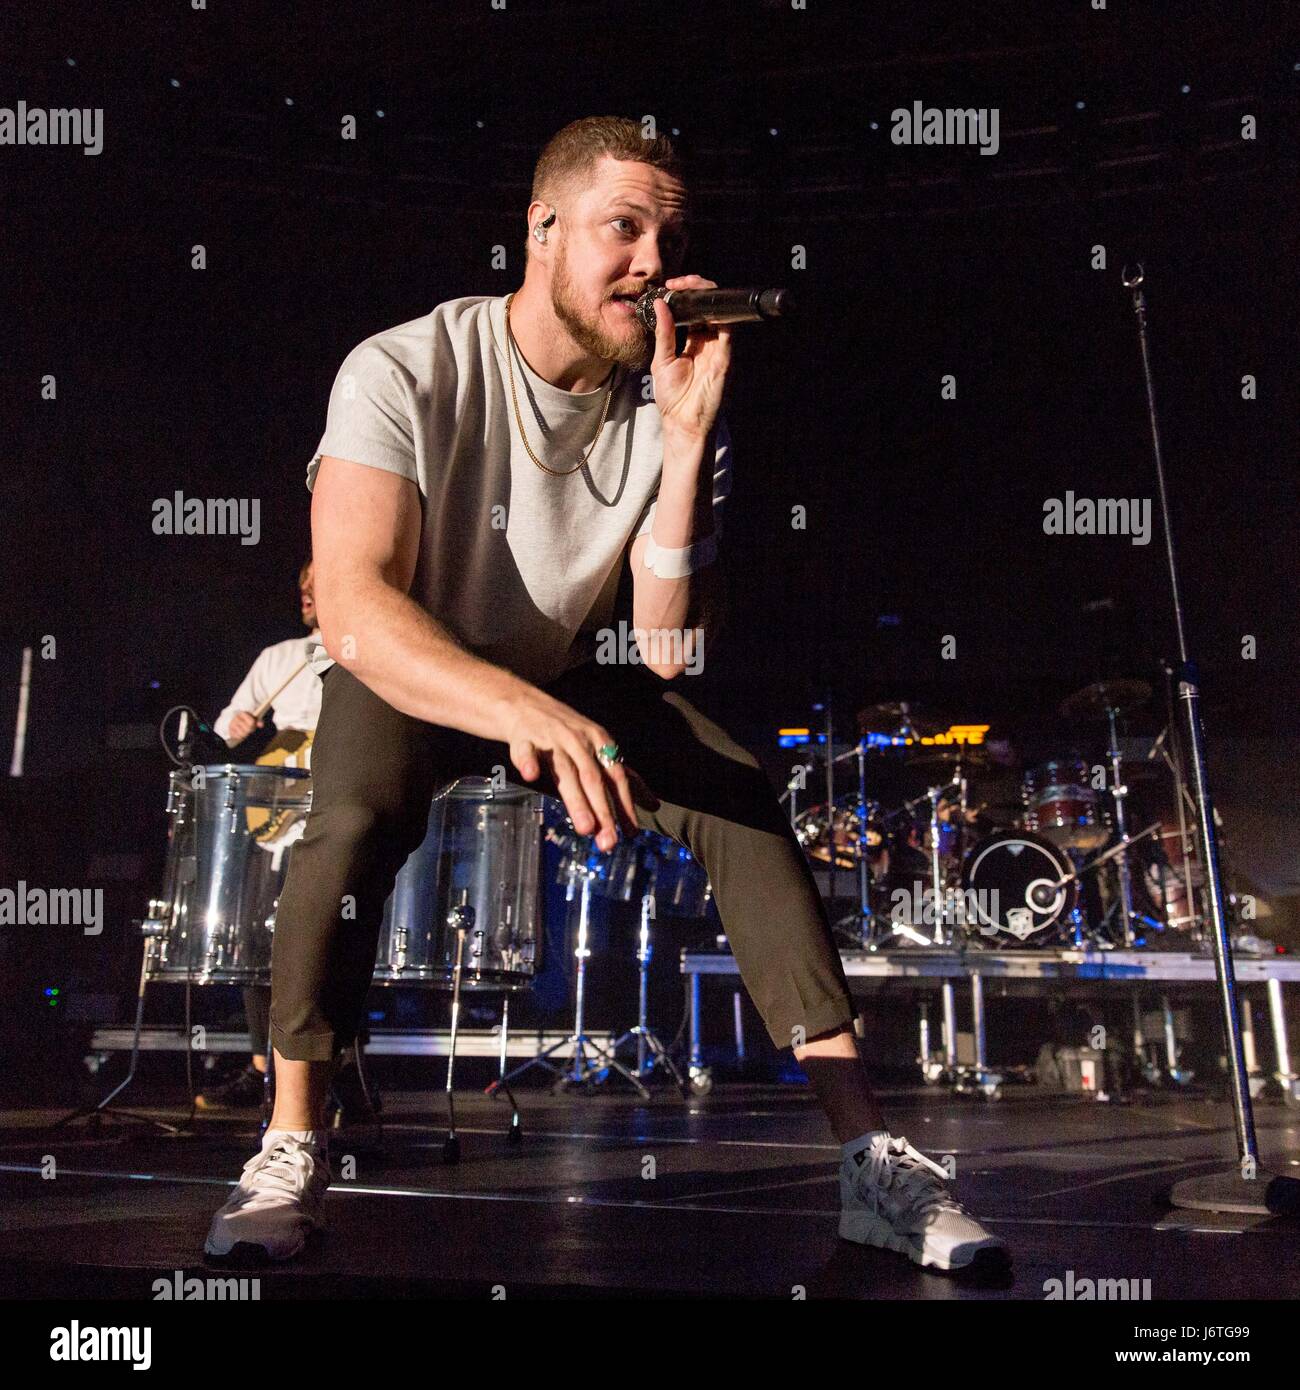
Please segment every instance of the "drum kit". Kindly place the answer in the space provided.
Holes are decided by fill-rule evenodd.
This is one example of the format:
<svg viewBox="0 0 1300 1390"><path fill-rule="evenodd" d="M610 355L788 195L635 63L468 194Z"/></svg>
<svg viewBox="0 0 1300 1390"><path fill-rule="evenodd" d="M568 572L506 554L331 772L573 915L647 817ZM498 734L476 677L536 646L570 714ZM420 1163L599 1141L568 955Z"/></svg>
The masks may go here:
<svg viewBox="0 0 1300 1390"><path fill-rule="evenodd" d="M969 946L977 949L1129 947L1170 929L1197 936L1204 926L1196 903L1194 848L1184 819L1174 831L1159 822L1131 835L1118 721L1144 705L1153 691L1143 680L1112 680L1089 685L1061 703L1061 717L1074 722L1101 721L1106 733L1105 761L1092 765L1077 756L1054 756L1025 768L1014 797L1007 790L1013 775L1008 744L960 741L962 727L926 717L907 702L886 702L858 711L858 741L842 750L827 735L826 787L832 792L838 765L856 764L855 790L800 811L796 795L806 778L792 779L788 794L792 826L828 898L836 898L835 877L848 875L856 907L833 923L839 936L856 948ZM890 807L870 793L882 783L899 784L899 772L928 783L920 794ZM1132 860L1140 841L1157 844L1154 861L1135 877ZM1179 768L1166 758L1177 784Z"/></svg>
<svg viewBox="0 0 1300 1390"><path fill-rule="evenodd" d="M857 743L840 750L828 728L827 802L799 810L795 780L787 793L793 830L834 908L836 875L854 885L855 910L833 922L837 933L856 948L1130 946L1148 929L1199 933L1198 870L1182 804L1176 833L1159 822L1131 836L1117 721L1143 704L1152 691L1141 681L1108 681L1085 687L1060 706L1066 719L1105 722L1107 767L1072 756L1052 757L1025 770L1014 801L1007 793L1005 746L944 738L945 725L900 702L860 710ZM519 1137L519 1117L509 1082L534 1066L549 1070L557 1088L593 1089L618 1075L644 1097L650 1077L661 1070L685 1096L691 1088L646 1018L654 918L704 919L712 905L707 875L683 845L647 830L604 853L573 830L559 801L499 780L467 776L441 789L431 802L425 838L404 863L382 912L374 974L376 986L438 990L451 995L447 1157L457 1156L452 1085L462 994L502 996L499 1071L488 1093L503 1090L512 1103L511 1138ZM290 765L216 763L188 766L179 758L167 791L168 842L163 887L140 926L144 942L130 1080L134 1074L146 985L153 983L268 985L276 910L295 842L302 836L311 804L311 771ZM573 1031L514 1070L506 1071L510 997L534 985L543 966L547 901L561 887L574 959ZM611 1042L598 1042L585 1030L593 912L601 901L639 906L637 1022ZM870 793L888 760L925 779L924 791L891 807ZM836 769L854 764L856 788L834 797ZM1133 846L1146 838L1154 855L1132 872ZM1157 917L1138 911L1138 895L1145 894ZM1178 766L1164 754L1177 783Z"/></svg>
<svg viewBox="0 0 1300 1390"><path fill-rule="evenodd" d="M1012 805L1005 745L945 740L950 723L926 717L905 701L872 705L858 712L858 741L833 755L826 788L841 764L855 764L855 791L800 811L794 784L788 794L793 831L833 900L837 873L855 883L857 908L834 924L856 946L949 945L959 938L977 945L1131 945L1144 928L1197 930L1197 868L1185 822L1174 832L1159 824L1130 836L1117 721L1148 701L1152 687L1139 680L1114 680L1088 685L1061 704L1065 719L1105 723L1107 767L1073 756L1052 757L1025 769ZM712 898L706 874L684 846L647 830L604 853L570 827L559 803L524 787L469 776L442 789L431 803L426 835L402 868L383 910L374 983L452 991L513 993L531 986L542 966L545 899L542 845L559 848L558 884L577 919L575 1023L560 1081L580 1085L618 1072L635 1085L666 1058L643 1015L621 1040L637 1043L636 1063L626 1068L583 1032L590 913L594 900L643 905L636 964L643 978L650 958L650 925L656 912L692 920L707 916ZM275 913L293 845L303 832L311 801L311 772L290 765L218 764L180 767L169 776L167 858L162 892L144 920L144 981L250 985L268 983ZM925 778L925 790L891 808L870 793L885 759ZM1155 835L1156 857L1131 870L1132 846ZM1138 911L1139 892L1159 918Z"/></svg>
<svg viewBox="0 0 1300 1390"><path fill-rule="evenodd" d="M446 1085L450 1123L445 1156L458 1157L452 1089L462 994L502 995L499 1072L488 1093L502 1089L512 1102L511 1139L520 1135L519 1113L508 1083L534 1065L550 1069L557 1088L576 1086L589 1090L618 1074L645 1098L649 1078L661 1068L684 1095L690 1089L646 1017L653 919L658 915L700 920L710 911L711 891L706 874L686 848L656 832L644 831L605 854L573 830L559 801L526 788L483 777L464 777L441 789L432 800L425 837L401 868L382 912L373 982L379 987L413 987L445 992L451 996L450 1046ZM180 767L169 776L168 841L162 892L139 925L145 941L136 1019L136 1051L148 983L268 985L277 906L294 844L302 836L311 804L311 773L297 767L231 763ZM543 966L550 887L563 887L576 963L573 1031L511 1073L505 1071L510 996L533 985ZM584 1031L592 913L599 901L640 904L640 922L635 953L639 982L638 1021L611 1044L601 1044ZM558 849L558 868L548 880L544 845Z"/></svg>

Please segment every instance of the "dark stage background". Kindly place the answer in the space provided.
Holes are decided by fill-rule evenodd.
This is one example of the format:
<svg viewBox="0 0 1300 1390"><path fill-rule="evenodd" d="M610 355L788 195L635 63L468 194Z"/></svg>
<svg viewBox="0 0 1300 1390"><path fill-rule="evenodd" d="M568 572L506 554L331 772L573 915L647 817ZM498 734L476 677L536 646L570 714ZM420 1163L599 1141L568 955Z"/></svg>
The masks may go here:
<svg viewBox="0 0 1300 1390"><path fill-rule="evenodd" d="M791 286L805 313L776 329L740 330L729 407L737 467L725 534L732 616L693 691L752 748L773 752L776 731L829 694L845 716L869 700L911 698L957 720L989 723L1023 750L1101 752L1094 736L1057 718L1060 698L1098 676L1145 676L1158 694L1131 732L1155 734L1164 722L1158 662L1174 645L1157 513L1152 542L1043 534L1043 502L1052 496L1155 497L1136 338L1119 268L1139 256L1147 267L1155 362L1191 641L1201 660L1208 734L1235 861L1258 890L1282 899L1300 890L1296 861L1296 117L1300 48L1283 5L1020 4L625 3L211 4L9 5L0 19L0 105L104 107L104 151L1 147L0 408L3 412L0 730L7 760L22 646L37 645L25 785L5 791L3 879L114 884L122 941L162 862L165 761L153 730L164 709L184 700L215 716L262 645L296 634L295 575L310 538L304 475L340 359L358 341L450 298L518 287L532 164L548 136L582 114L653 115L689 156L697 227L689 269L724 283ZM1001 150L892 145L890 111L913 103L999 108ZM260 498L261 541L154 535L151 503L180 489L188 496Z"/></svg>

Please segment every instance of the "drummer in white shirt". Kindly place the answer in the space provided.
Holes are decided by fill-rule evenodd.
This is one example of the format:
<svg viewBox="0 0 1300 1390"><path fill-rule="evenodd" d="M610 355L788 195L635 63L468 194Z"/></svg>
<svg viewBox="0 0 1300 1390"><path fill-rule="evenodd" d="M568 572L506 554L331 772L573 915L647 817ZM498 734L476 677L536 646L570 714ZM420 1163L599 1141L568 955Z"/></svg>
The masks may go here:
<svg viewBox="0 0 1300 1390"><path fill-rule="evenodd" d="M273 761L292 767L310 768L311 736L315 730L321 705L321 680L307 663L310 649L319 642L313 587L312 563L309 559L301 568L298 579L302 621L309 634L269 645L260 652L213 728L232 750L265 723L256 713L267 701L277 734L259 756L284 752ZM254 985L243 989L246 1018L254 1049L250 1064L233 1078L198 1095L195 1102L199 1109L213 1110L255 1106L262 1103L267 1062L265 1041L269 1035L270 986Z"/></svg>
<svg viewBox="0 0 1300 1390"><path fill-rule="evenodd" d="M313 590L312 563L308 560L299 573L301 616L309 635L272 644L261 651L231 699L214 724L214 730L233 749L255 730L265 725L255 712L270 698L270 710L277 734L263 754L282 748L289 750L286 762L289 766L310 767L310 741L283 737L291 732L314 733L321 708L321 680L307 663L310 650L320 643Z"/></svg>

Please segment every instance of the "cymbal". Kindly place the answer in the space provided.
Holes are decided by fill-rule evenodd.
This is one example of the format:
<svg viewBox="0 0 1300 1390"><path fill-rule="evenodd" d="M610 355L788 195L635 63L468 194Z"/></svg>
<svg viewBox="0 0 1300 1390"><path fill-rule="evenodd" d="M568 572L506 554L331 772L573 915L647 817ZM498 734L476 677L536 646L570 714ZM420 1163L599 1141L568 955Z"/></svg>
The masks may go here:
<svg viewBox="0 0 1300 1390"><path fill-rule="evenodd" d="M1126 714L1144 704L1152 695L1152 688L1146 681L1135 679L1117 679L1096 682L1072 694L1059 707L1060 714L1068 719L1106 718L1112 708L1118 714Z"/></svg>
<svg viewBox="0 0 1300 1390"><path fill-rule="evenodd" d="M940 719L932 715L922 714L908 702L885 701L870 705L857 712L858 732L900 735L907 729L915 736L933 736L946 730L950 725L950 721Z"/></svg>

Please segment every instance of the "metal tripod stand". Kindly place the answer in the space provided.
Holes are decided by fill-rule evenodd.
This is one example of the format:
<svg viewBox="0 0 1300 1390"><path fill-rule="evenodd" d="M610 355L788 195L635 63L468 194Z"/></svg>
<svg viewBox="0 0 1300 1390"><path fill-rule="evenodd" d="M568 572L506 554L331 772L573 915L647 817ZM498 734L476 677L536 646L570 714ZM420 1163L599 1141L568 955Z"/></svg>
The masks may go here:
<svg viewBox="0 0 1300 1390"><path fill-rule="evenodd" d="M652 893L647 892L641 899L641 911L637 955L639 983L638 992L638 1023L618 1037L612 1045L614 1054L629 1040L635 1039L637 1060L634 1075L639 1078L649 1078L659 1066L664 1068L669 1074L684 1099L689 1099L689 1091L685 1081L662 1041L648 1025L648 972L653 953L652 949L650 924L653 919L654 899Z"/></svg>
<svg viewBox="0 0 1300 1390"><path fill-rule="evenodd" d="M559 1090L572 1086L590 1086L599 1081L607 1070L615 1071L631 1084L644 1099L651 1095L640 1079L625 1067L606 1049L585 1033L585 991L587 962L591 954L587 944L590 920L591 883L599 871L585 858L573 856L566 869L566 901L572 904L576 893L579 903L579 910L575 953L576 963L574 1030L563 1039L545 1049L501 1078L497 1085L506 1086L518 1076L536 1066L542 1066L556 1074L555 1088ZM552 1054L566 1048L571 1048L571 1056L566 1067L556 1066L550 1059Z"/></svg>
<svg viewBox="0 0 1300 1390"><path fill-rule="evenodd" d="M130 1062L124 1079L96 1104L78 1108L65 1114L50 1126L52 1131L84 1119L95 1130L105 1115L112 1115L137 1122L168 1138L194 1137L194 1131L167 1123L158 1119L114 1106L112 1102L132 1084L137 1070L149 969L161 928L155 929L151 922L142 929L145 938L138 986Z"/></svg>

